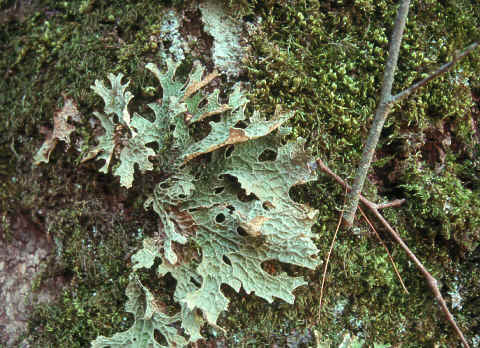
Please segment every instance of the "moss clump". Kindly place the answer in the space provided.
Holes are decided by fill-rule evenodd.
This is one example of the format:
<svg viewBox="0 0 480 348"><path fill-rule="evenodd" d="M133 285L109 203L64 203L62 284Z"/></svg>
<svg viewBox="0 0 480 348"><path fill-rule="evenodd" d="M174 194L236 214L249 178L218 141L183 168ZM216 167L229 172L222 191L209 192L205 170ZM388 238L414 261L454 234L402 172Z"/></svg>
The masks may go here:
<svg viewBox="0 0 480 348"><path fill-rule="evenodd" d="M28 340L40 346L61 346L84 347L101 332L113 332L127 328L132 319L122 310L125 299L124 290L128 281L129 270L124 258L139 246L136 232L141 232L144 227L139 224L125 222L125 218L112 216L96 201L76 202L73 206L57 211L55 215L50 217L47 222L48 229L57 247L57 255L52 259L49 271L41 276L45 278L62 275L66 283L63 292L54 303L38 305L34 310L29 325Z"/></svg>
<svg viewBox="0 0 480 348"><path fill-rule="evenodd" d="M354 173L376 107L396 8L390 1L308 1L298 0L264 6L255 3L245 8L248 13L263 17L248 60L248 76L254 88L252 92L253 104L265 110L272 110L278 104L297 111L293 123L295 136L305 137L313 150L338 174L347 178ZM479 145L472 115L480 58L475 52L449 72L420 90L416 95L396 106L387 121L376 156L377 163L371 172L367 196L376 201L407 197L408 205L385 212L386 216L397 228L407 243L445 287L445 292L452 287L451 277L461 272L453 264L468 264L478 270L479 265L453 257L464 248L473 249L472 240L478 240L476 225L480 212L475 208L480 189L475 154ZM456 340L435 305L422 278L411 267L407 258L395 245L388 243L410 295L404 294L382 249L374 239L370 239L366 225L358 219L355 235L340 235L332 255L327 298L320 320L316 322L314 314L309 318L322 335L337 337L340 329L347 328L371 340L415 346L438 343L448 345ZM479 8L470 1L441 2L423 1L412 4L402 46L394 92L398 92L415 82L451 58L455 52L480 38ZM319 226L321 255L327 255L344 192L324 175L319 182L297 192L299 199L308 202L320 211ZM315 313L321 274L316 274L309 293L298 297L297 313ZM467 336L472 336L476 326L470 324L472 318L459 315L459 321ZM455 203L455 214L445 214L441 211L442 203L447 197ZM433 198L433 204L422 202L414 195L420 192ZM429 187L423 184L424 177L436 178ZM460 286L468 287L470 280L461 277ZM446 223L445 227L431 225L433 221ZM449 235L451 239L437 239L438 234ZM466 303L474 300L471 293L464 298ZM410 182L414 186L411 191L405 189ZM442 197L436 197L435 191L442 192ZM411 162L418 171L412 172ZM414 225L424 227L419 232Z"/></svg>
<svg viewBox="0 0 480 348"><path fill-rule="evenodd" d="M56 166L31 169L32 158L45 138L41 127L51 127L53 113L62 105L62 92L77 101L85 122L98 101L92 94L89 87L94 78L109 70L128 71L144 65L143 59L152 60L158 51L149 38L158 31L159 20L165 12L165 7L149 2L105 5L99 2L78 0L69 2L45 1L20 10L12 1L2 4L0 39L2 46L0 53L0 71L4 74L0 80L0 114L5 115L0 121L0 231L7 233L6 229L20 212L30 218L57 246L57 255L50 266L35 282L39 287L44 279L60 277L65 278L65 288L57 302L40 306L32 314L30 328L30 340L41 346L85 346L100 333L111 334L128 326L130 318L123 311L126 270L130 253L138 247L136 236L139 230L153 233L147 222L153 220L145 215L142 206L137 206L136 192L126 193L113 188L111 181L96 173L94 166L88 164L77 167L80 155L74 149L81 151L90 142L91 130L88 126L79 127L71 149L67 149L62 145L57 146L50 159ZM138 96L149 98L138 86L148 85L148 81L141 72L133 77Z"/></svg>
<svg viewBox="0 0 480 348"><path fill-rule="evenodd" d="M95 167L74 167L77 155L69 153L59 161L61 147L51 156L56 168L30 171L31 158L43 140L38 126L50 124L54 110L61 106L63 91L76 100L85 116L102 104L88 89L92 81L107 71L120 72L132 77L132 93L143 98L150 98L140 87L151 85L149 73L138 69L158 53L149 35L157 35L165 8L149 1L117 4L77 0L67 2L43 1L23 17L9 15L0 32L0 71L7 72L0 81L0 114L12 116L0 119L0 210L12 216L18 208L28 212L43 227L47 218L41 213L80 208L72 202L97 199L102 203L126 194L117 191L104 175L94 175ZM393 1L324 1L236 2L224 0L248 19L262 18L248 61L248 80L252 82L252 105L265 112L272 112L277 104L297 110L294 133L307 138L311 148L342 177L352 176L375 107L395 11ZM317 328L322 337L340 339L340 331L346 328L378 342L402 342L403 346L452 345L457 342L416 271L398 247L388 244L411 295L404 294L382 249L369 236L366 226L359 222L356 235L340 234L332 255L324 308L317 322L320 273L295 273L310 278L310 288L298 290L296 306L269 305L251 296L230 294L232 315L221 319L220 324L228 328L232 345L240 342L257 346L286 341L292 331L301 332L305 328ZM477 116L471 110L480 89L478 80L479 54L474 54L396 108L387 121L377 156L384 163L375 167L370 178L383 195L401 199L410 158L419 159L414 168L428 168L427 173L441 168L433 188L457 196L451 191L460 184L458 203L478 194L478 137L472 131ZM455 51L479 39L480 9L473 0L441 1L428 0L412 3L394 90L399 91L450 58ZM479 271L478 250L466 254L464 259L455 259L457 243L437 238L440 228L429 225L424 216L434 216L451 224L450 217L434 215L428 205L414 204L416 197L413 203L384 213L443 286L442 290L449 302L448 292L457 285L463 298L463 310L453 310L467 337L473 337L478 330L477 284ZM71 265L63 268L75 281L60 303L61 310L46 306L39 311L43 327L37 327L35 334L47 347L78 338L81 343L98 334L96 327L106 336L120 329L109 327L111 313L117 313L115 324L120 326L120 312L124 304L123 291L106 292L99 307L92 306L94 286L101 286L101 280L122 278L122 269L105 273L98 279L84 284L81 254L72 253ZM318 225L320 256L327 253L343 199L343 190L323 175L319 182L297 191L297 198L320 210ZM452 141L439 146L446 155L444 163L423 145L431 129L437 126L439 120L444 120ZM93 231L83 226L90 213L76 213L79 223L77 237L66 239L62 250L68 250L70 241L82 246L79 235ZM419 186L408 194L428 190L420 178L412 175L408 179ZM426 225L424 234L407 227L417 221ZM84 143L90 142L89 129L79 129ZM59 340L70 328L74 333L66 341ZM11 8L15 0L0 3L2 9ZM118 235L106 226L106 239ZM136 193L130 195L134 202L128 208L135 208ZM127 237L134 233L135 228L126 228ZM113 261L103 256L100 265ZM432 206L440 213L440 200ZM467 215L461 207L458 216Z"/></svg>
<svg viewBox="0 0 480 348"><path fill-rule="evenodd" d="M434 239L439 236L447 240L452 240L465 252L474 251L479 244L480 238L480 199L478 193L466 188L458 177L449 172L439 175L427 167L422 170L418 168L413 168L405 174L403 179L405 183L401 186L406 190L407 206L409 217L413 223L409 226L413 229L427 233L428 237ZM419 215L411 215L419 211L423 212Z"/></svg>
<svg viewBox="0 0 480 348"><path fill-rule="evenodd" d="M146 61L153 60L158 51L158 45L152 37L156 37L161 27L161 18L166 12L165 7L151 2L116 4L107 5L95 2L88 2L92 5L85 7L86 1L77 0L67 2L47 1L34 7L22 21L10 20L5 23L0 34L1 40L5 44L0 53L0 66L5 75L0 82L0 88L4 91L0 96L0 113L15 116L2 119L0 129L8 129L1 137L11 140L15 138L16 145L27 142L28 137L36 136L39 125L50 123L53 110L59 107L62 101L61 94L65 93L74 99L80 107L87 105L92 109L100 106L98 100L91 95L89 86L94 79L107 71L130 73L137 73L132 82L138 89L136 95L142 95L140 88L152 79L144 72L138 73L137 67L145 65Z"/></svg>

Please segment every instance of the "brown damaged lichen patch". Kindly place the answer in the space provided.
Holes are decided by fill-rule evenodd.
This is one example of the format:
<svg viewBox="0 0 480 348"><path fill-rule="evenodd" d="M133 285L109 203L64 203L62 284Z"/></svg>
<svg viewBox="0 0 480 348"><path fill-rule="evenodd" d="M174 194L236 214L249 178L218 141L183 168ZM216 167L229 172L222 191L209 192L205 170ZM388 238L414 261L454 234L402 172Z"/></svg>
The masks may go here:
<svg viewBox="0 0 480 348"><path fill-rule="evenodd" d="M173 206L169 206L166 210L170 218L175 222L176 228L178 232L182 232L183 235L190 237L195 235L197 228L191 215L187 210L181 210ZM164 227L160 220L159 225L159 231L163 231Z"/></svg>
<svg viewBox="0 0 480 348"><path fill-rule="evenodd" d="M206 153L212 152L222 147L229 145L247 141L249 137L245 135L245 130L233 128L229 130L229 135L227 139L223 142L212 146L208 148L201 152L193 153L184 157L184 163L188 162L194 158Z"/></svg>
<svg viewBox="0 0 480 348"><path fill-rule="evenodd" d="M240 223L240 227L244 229L247 234L253 237L258 237L262 235L261 231L263 226L265 222L266 222L271 219L270 218L263 216L257 216L248 221Z"/></svg>
<svg viewBox="0 0 480 348"><path fill-rule="evenodd" d="M68 98L64 95L64 105L62 109L57 111L53 116L54 126L53 131L47 131L47 136L44 142L34 158L34 164L38 165L42 162L48 163L51 153L54 149L58 141L62 141L70 145L70 134L76 130L75 126L67 122L70 119L79 123L81 116L77 105L72 98Z"/></svg>
<svg viewBox="0 0 480 348"><path fill-rule="evenodd" d="M206 86L214 79L220 75L217 71L212 71L214 72L209 73L205 78L198 82L190 84L187 89L186 88L185 94L181 101L183 101L195 93L199 90ZM200 118L201 119L211 115L207 115ZM220 112L220 113L227 110L226 108L225 110L221 111Z"/></svg>
<svg viewBox="0 0 480 348"><path fill-rule="evenodd" d="M185 163L203 154L209 153L228 145L232 145L245 142L250 140L254 140L272 132L279 127L283 123L278 123L271 126L266 133L256 136L249 136L244 129L236 128L230 128L228 138L222 142L209 147L202 151L196 152L189 154L184 157L184 163Z"/></svg>

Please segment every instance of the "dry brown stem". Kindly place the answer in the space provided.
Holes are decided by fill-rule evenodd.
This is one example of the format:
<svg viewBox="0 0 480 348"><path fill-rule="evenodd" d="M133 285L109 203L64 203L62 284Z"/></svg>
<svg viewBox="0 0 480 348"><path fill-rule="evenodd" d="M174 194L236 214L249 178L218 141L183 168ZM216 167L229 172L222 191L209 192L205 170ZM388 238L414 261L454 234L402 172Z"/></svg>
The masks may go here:
<svg viewBox="0 0 480 348"><path fill-rule="evenodd" d="M396 274L404 290L407 294L409 293L399 273L392 256L391 255L388 248L376 230L373 225L367 217L366 215L360 207L358 207L359 211L360 211L362 216L367 223L374 232L377 238L384 248L385 249Z"/></svg>
<svg viewBox="0 0 480 348"><path fill-rule="evenodd" d="M324 268L322 279L321 289L320 292L319 307L317 315L317 320L319 320L322 306L323 293L324 285L325 283L327 270L330 257L336 238L338 232L342 222L343 216L343 209L342 209L336 229L330 247L325 263ZM346 197L347 190L345 187L345 195ZM345 199L344 202L345 204Z"/></svg>
<svg viewBox="0 0 480 348"><path fill-rule="evenodd" d="M445 301L437 285L437 281L427 270L412 251L407 246L399 235L388 222L380 213L376 204L370 201L361 195L359 197L361 202L373 213L394 239L404 250L409 258L413 261L417 268L422 274L426 280L428 285L433 293L449 323L452 327L463 343L464 347L468 348L470 347L463 334L449 310ZM317 159L315 163L310 165L311 168L316 168L317 166L325 173L332 177L341 185L349 191L352 189L343 179L333 172L325 165L321 159Z"/></svg>

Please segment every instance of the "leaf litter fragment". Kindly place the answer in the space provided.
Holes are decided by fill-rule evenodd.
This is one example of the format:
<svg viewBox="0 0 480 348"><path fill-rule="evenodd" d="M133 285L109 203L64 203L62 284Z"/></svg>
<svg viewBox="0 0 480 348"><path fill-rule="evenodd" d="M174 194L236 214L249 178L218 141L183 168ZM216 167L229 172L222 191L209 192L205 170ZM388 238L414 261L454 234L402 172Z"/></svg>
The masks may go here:
<svg viewBox="0 0 480 348"><path fill-rule="evenodd" d="M48 131L46 139L34 157L34 164L38 165L43 162L48 164L49 158L59 140L68 144L70 144L70 135L76 129L74 125L68 123L69 119L78 122L81 120L81 115L75 102L70 98L64 96L64 105L61 110L57 110L54 114L54 126L53 131Z"/></svg>

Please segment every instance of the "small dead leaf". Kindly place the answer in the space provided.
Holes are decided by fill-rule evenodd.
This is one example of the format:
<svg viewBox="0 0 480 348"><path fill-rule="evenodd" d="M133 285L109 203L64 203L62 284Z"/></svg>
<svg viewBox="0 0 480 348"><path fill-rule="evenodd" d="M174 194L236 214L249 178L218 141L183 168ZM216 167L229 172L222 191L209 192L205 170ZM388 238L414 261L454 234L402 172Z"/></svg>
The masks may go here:
<svg viewBox="0 0 480 348"><path fill-rule="evenodd" d="M247 234L254 237L258 237L261 235L261 231L263 224L267 221L271 219L263 216L256 216L256 217L245 223L239 223L240 227L244 229Z"/></svg>
<svg viewBox="0 0 480 348"><path fill-rule="evenodd" d="M188 86L182 99L182 101L186 100L189 97L202 88L207 85L215 78L219 76L218 72L217 71L213 71L213 72L209 74L202 80L196 83L193 83Z"/></svg>
<svg viewBox="0 0 480 348"><path fill-rule="evenodd" d="M48 163L50 154L54 149L59 140L63 141L70 145L70 135L75 130L75 126L67 122L70 118L75 121L80 121L81 114L79 112L76 104L72 98L68 98L64 96L64 105L62 109L54 113L54 128L52 132L47 132L47 136L44 142L34 158L34 164L38 165L42 162Z"/></svg>

